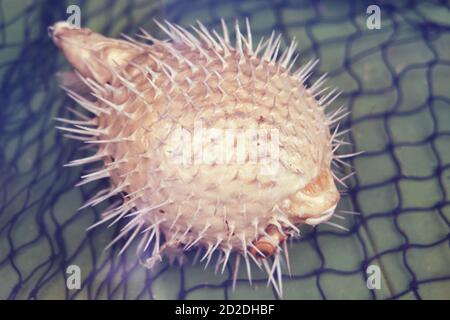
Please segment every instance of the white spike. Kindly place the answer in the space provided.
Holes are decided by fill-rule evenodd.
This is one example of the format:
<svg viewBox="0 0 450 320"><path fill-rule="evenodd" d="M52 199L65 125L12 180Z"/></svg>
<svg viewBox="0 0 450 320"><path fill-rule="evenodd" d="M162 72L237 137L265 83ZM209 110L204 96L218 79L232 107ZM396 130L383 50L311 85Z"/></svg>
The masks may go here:
<svg viewBox="0 0 450 320"><path fill-rule="evenodd" d="M105 111L95 105L95 104L84 98L79 95L73 91L67 88L63 87L63 88L67 93L67 95L88 111L98 116L101 113Z"/></svg>
<svg viewBox="0 0 450 320"><path fill-rule="evenodd" d="M109 249L110 248L127 234L132 228L136 226L135 221L134 223L132 219L126 226L122 228L118 236L115 237L104 249L105 251Z"/></svg>
<svg viewBox="0 0 450 320"><path fill-rule="evenodd" d="M175 36L176 35L168 30L168 29L155 19L153 19L154 23L164 32L174 41L178 41L180 40L179 38Z"/></svg>
<svg viewBox="0 0 450 320"><path fill-rule="evenodd" d="M269 56L269 61L273 64L277 61L279 49L281 44L281 33L277 38L274 45L273 49Z"/></svg>
<svg viewBox="0 0 450 320"><path fill-rule="evenodd" d="M319 79L317 79L315 83L311 86L309 90L312 93L310 94L315 94L317 91L327 80L328 73L324 73Z"/></svg>
<svg viewBox="0 0 450 320"><path fill-rule="evenodd" d="M327 116L328 120L332 120L336 118L338 115L342 114L345 110L346 109L344 105L341 105L339 108L330 114L327 114Z"/></svg>
<svg viewBox="0 0 450 320"><path fill-rule="evenodd" d="M218 238L220 239L217 239L216 243L213 247L211 251L208 256L207 261L205 265L205 270L209 264L213 254L215 253L218 247L222 241L222 239Z"/></svg>
<svg viewBox="0 0 450 320"><path fill-rule="evenodd" d="M264 49L266 42L264 40L264 35L260 40L253 54L252 58L257 58L259 53L262 49Z"/></svg>
<svg viewBox="0 0 450 320"><path fill-rule="evenodd" d="M354 215L361 215L361 213L359 212L344 210L339 210L338 212L343 214Z"/></svg>
<svg viewBox="0 0 450 320"><path fill-rule="evenodd" d="M238 273L240 264L240 259L241 255L240 254L236 254L235 261L232 278L232 290L235 291L237 278Z"/></svg>
<svg viewBox="0 0 450 320"><path fill-rule="evenodd" d="M204 234L211 225L207 222L205 226L200 232L199 234L195 240L188 244L184 247L184 250L188 250L197 243L204 237Z"/></svg>
<svg viewBox="0 0 450 320"><path fill-rule="evenodd" d="M230 247L224 250L224 256L225 254L224 258L221 271L221 273L222 275L224 271L226 266L231 253L231 249Z"/></svg>
<svg viewBox="0 0 450 320"><path fill-rule="evenodd" d="M271 283L273 287L278 295L280 295L277 283L273 276L275 266L274 265L271 269L270 267L267 259L263 259L262 262L268 276L267 286L269 286Z"/></svg>
<svg viewBox="0 0 450 320"><path fill-rule="evenodd" d="M246 17L245 22L246 20L247 36L248 37L247 44L247 50L249 55L251 55L253 54L252 43L252 34L248 17Z"/></svg>
<svg viewBox="0 0 450 320"><path fill-rule="evenodd" d="M214 269L214 274L216 275L219 269L220 265L222 262L224 254L223 251L220 251L218 256L216 262Z"/></svg>
<svg viewBox="0 0 450 320"><path fill-rule="evenodd" d="M74 109L70 107L67 107L67 110L76 116L85 121L95 121L95 118L91 118Z"/></svg>
<svg viewBox="0 0 450 320"><path fill-rule="evenodd" d="M229 34L228 32L228 28L224 19L222 18L221 17L221 21L223 33L223 37L229 49L231 47Z"/></svg>
<svg viewBox="0 0 450 320"><path fill-rule="evenodd" d="M282 298L283 290L282 272L281 268L280 257L280 253L277 253L275 256L274 260L275 272L277 273L278 285L278 294L280 298Z"/></svg>
<svg viewBox="0 0 450 320"><path fill-rule="evenodd" d="M287 241L284 241L283 244L283 249L285 257L285 260L289 276L292 277L291 267L290 264L289 253L288 248Z"/></svg>
<svg viewBox="0 0 450 320"><path fill-rule="evenodd" d="M335 155L333 156L334 158L339 159L346 158L355 157L364 153L364 151L358 151L360 152L356 152L347 154L339 155Z"/></svg>
<svg viewBox="0 0 450 320"><path fill-rule="evenodd" d="M242 234L241 238L243 250L243 254L246 266L248 277L248 279L251 286L252 284L252 279L251 268L250 263L248 257L247 245L245 237L245 234Z"/></svg>
<svg viewBox="0 0 450 320"><path fill-rule="evenodd" d="M125 187L126 184L121 184L123 185L120 185L108 193L104 195L97 197L87 202L86 204L79 208L79 210L86 208L90 206L95 206L105 200L121 192L122 192Z"/></svg>
<svg viewBox="0 0 450 320"><path fill-rule="evenodd" d="M242 42L242 34L241 34L238 20L236 18L235 23L235 29L236 45L236 49L240 56L240 62L243 61L243 57Z"/></svg>
<svg viewBox="0 0 450 320"><path fill-rule="evenodd" d="M297 46L297 43L294 36L289 46L284 52L281 60L280 61L281 66L282 66L285 68L287 68L288 64L292 61L292 57L294 53Z"/></svg>
<svg viewBox="0 0 450 320"><path fill-rule="evenodd" d="M55 117L54 120L64 123L74 125L96 125L95 120L96 119L89 119L88 121L84 120L76 120L68 119L57 117Z"/></svg>
<svg viewBox="0 0 450 320"><path fill-rule="evenodd" d="M96 180L102 179L108 177L110 177L110 172L116 168L112 167L107 167L97 171L84 175L81 177L82 181L81 181L74 186L78 187L81 186Z"/></svg>
<svg viewBox="0 0 450 320"><path fill-rule="evenodd" d="M332 226L338 229L349 232L350 230L336 223L334 223L330 221L324 221L326 222L322 222L328 225Z"/></svg>
<svg viewBox="0 0 450 320"><path fill-rule="evenodd" d="M343 90L342 90L338 92L337 92L331 99L326 102L324 100L322 103L322 107L325 108L327 107L337 99L343 92Z"/></svg>
<svg viewBox="0 0 450 320"><path fill-rule="evenodd" d="M129 238L125 244L120 250L118 255L121 256L126 249L131 243L133 241L140 230L143 224L143 222L141 222L137 224L134 231Z"/></svg>
<svg viewBox="0 0 450 320"><path fill-rule="evenodd" d="M334 125L334 124L338 122L349 115L351 112L349 111L336 118L331 120L329 120L328 124L330 127Z"/></svg>
<svg viewBox="0 0 450 320"><path fill-rule="evenodd" d="M311 60L304 66L300 68L299 69L299 70L294 73L294 76L298 78L300 82L300 83L304 84L304 83L310 75L311 72L319 62L319 59L313 60L315 59ZM326 78L326 74L325 73L323 77Z"/></svg>
<svg viewBox="0 0 450 320"><path fill-rule="evenodd" d="M230 53L228 46L225 41L224 38L219 35L216 31L217 30L213 30L213 33L216 37L220 43L220 49L218 50L213 50L217 52L216 55L220 55L224 57L225 58L229 57ZM223 51L223 54L219 53L219 51Z"/></svg>
<svg viewBox="0 0 450 320"><path fill-rule="evenodd" d="M105 156L104 153L99 153L97 154L83 158L78 159L70 161L70 162L64 165L66 167L76 166L85 164L102 160Z"/></svg>
<svg viewBox="0 0 450 320"><path fill-rule="evenodd" d="M270 37L266 42L267 44L263 55L261 57L262 60L265 61L269 61L270 53L272 51L273 47L273 41L275 36L275 32L273 30Z"/></svg>
<svg viewBox="0 0 450 320"><path fill-rule="evenodd" d="M192 262L192 265L195 265L197 262L199 258L201 252L203 248L200 245L199 248L198 246Z"/></svg>
<svg viewBox="0 0 450 320"><path fill-rule="evenodd" d="M158 226L152 226L152 232L151 232L149 237L143 249L143 252L145 252L148 248L156 234L156 229L160 227Z"/></svg>

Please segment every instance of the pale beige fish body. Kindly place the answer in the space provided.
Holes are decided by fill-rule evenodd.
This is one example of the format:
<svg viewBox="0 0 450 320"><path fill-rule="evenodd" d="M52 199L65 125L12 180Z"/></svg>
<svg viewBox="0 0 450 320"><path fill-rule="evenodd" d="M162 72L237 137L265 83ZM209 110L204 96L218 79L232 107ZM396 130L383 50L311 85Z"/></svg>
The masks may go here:
<svg viewBox="0 0 450 320"><path fill-rule="evenodd" d="M218 256L216 267L223 270L233 251L244 258L250 276L250 264L254 263L267 269L272 282L281 295L281 282L274 280L275 268L280 275L280 254L287 254L286 239L297 235L299 224L317 225L330 219L340 198L331 169L336 137L329 128L340 119L341 110L331 118L324 110L337 96L335 91L322 92L323 77L308 89L304 84L315 64L311 62L293 72L295 41L282 54L280 37L271 37L254 47L247 20L247 35L242 35L236 23L236 42L232 45L224 22L222 36L208 30L201 24L191 32L170 23L160 27L169 35L169 40L159 40L143 32L143 43L132 39L119 40L107 38L88 29L77 29L61 21L51 28L52 37L77 72L80 80L91 95L86 98L86 90L68 89L68 94L95 116L90 120L79 120L73 129L62 128L85 142L98 145L98 152L90 158L72 161L73 165L102 160L104 164L97 172L84 176L81 184L103 178L110 178L111 188L99 194L87 205L94 205L112 196L123 193L123 202L105 213L102 222L129 219L117 240L131 234L122 251L136 238L140 237L139 250L144 253L152 250L145 264L151 267L164 253L179 259L183 251L195 247L204 248L203 260L209 261L214 254ZM268 265L269 256L273 256L274 269ZM67 83L74 83L69 76Z"/></svg>

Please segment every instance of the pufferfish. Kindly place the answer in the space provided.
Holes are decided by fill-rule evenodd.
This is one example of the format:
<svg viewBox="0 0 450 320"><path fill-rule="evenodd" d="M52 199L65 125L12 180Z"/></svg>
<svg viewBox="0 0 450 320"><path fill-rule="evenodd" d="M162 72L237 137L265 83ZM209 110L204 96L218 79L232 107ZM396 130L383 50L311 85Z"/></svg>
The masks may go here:
<svg viewBox="0 0 450 320"><path fill-rule="evenodd" d="M143 30L139 41L133 38L113 39L87 29L60 22L48 28L51 38L73 67L75 71L62 74L61 82L68 95L84 108L91 116L75 111L79 119L57 119L74 127L61 126L68 136L93 146L96 151L93 155L69 162L68 167L99 161L102 165L95 171L83 175L80 185L101 179L110 179L109 187L99 192L82 207L96 205L112 197L122 199L111 206L94 225L123 221L124 226L109 246L121 241L120 255L136 240L137 256L143 265L150 268L164 256L181 262L185 252L197 248L198 256L207 266L214 256L216 260L215 270L223 272L228 263L234 267L232 274L234 288L240 263L244 262L251 283L252 264L267 272L269 281L281 297L282 290L282 264L290 273L287 240L300 236L300 225L336 224L329 222L341 197L335 182L345 183L331 169L332 162L338 165L355 154L333 154L345 142L340 138L346 131L339 132L337 123L348 114L343 107L327 113L326 108L342 93L324 86L326 74L311 85L306 84L318 60L313 60L296 69L296 43L295 38L283 51L281 35L262 39L254 46L248 19L244 35L237 20L234 27L235 39L232 43L226 23L222 18L222 31L209 30L200 22L189 31L175 24L155 22L169 38L160 40Z"/></svg>

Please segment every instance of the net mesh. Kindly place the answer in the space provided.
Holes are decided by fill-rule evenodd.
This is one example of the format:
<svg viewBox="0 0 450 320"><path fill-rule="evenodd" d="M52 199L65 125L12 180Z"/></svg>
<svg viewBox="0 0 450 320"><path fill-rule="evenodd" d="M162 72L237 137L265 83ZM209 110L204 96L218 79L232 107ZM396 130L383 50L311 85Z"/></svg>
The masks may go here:
<svg viewBox="0 0 450 320"><path fill-rule="evenodd" d="M353 129L348 139L353 143L352 150L367 152L350 161L357 172L347 196L341 203L342 208L361 212L360 216L351 217L341 222L351 230L344 232L325 226L305 231L303 239L291 244L292 276L284 275L284 298L349 298L372 299L399 298L450 298L449 210L450 170L450 118L448 80L450 72L450 13L447 1L396 1L394 5L381 1L381 30L369 30L366 26L368 1L302 1L286 0L258 1L216 0L192 1L22 1L0 0L0 282L0 299L55 299L244 298L278 298L273 290L265 285L265 275L257 273L252 287L247 284L244 270L240 270L236 291L231 290L231 267L217 275L200 265L170 266L165 262L150 271L139 266L132 248L121 256L116 255L121 245L103 251L121 226L85 231L107 206L76 210L106 182L93 183L78 189L74 185L85 168L64 168L62 164L89 154L82 143L65 139L55 128L54 117L70 117L67 107L79 108L66 97L56 83L55 73L68 66L47 35L47 27L57 21L67 19L68 4L78 4L81 9L81 24L106 35L133 34L141 27L158 34L152 19L165 19L186 26L199 19L209 27L218 29L221 16L229 22L235 18L249 17L256 38L269 34L273 29L281 33L286 44L294 35L300 43L301 63L313 58L321 58L316 74L329 73L331 83L345 90L339 100L353 112L343 125ZM379 265L382 277L380 290L369 290L366 285L366 269L371 265ZM69 265L79 265L82 277L81 290L69 290L65 284Z"/></svg>

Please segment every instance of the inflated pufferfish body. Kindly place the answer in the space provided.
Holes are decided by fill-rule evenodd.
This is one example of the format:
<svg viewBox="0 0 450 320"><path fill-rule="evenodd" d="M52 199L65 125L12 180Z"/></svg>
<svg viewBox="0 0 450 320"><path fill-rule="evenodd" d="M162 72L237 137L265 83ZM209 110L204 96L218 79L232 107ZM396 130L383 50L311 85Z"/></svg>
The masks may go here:
<svg viewBox="0 0 450 320"><path fill-rule="evenodd" d="M222 20L223 35L209 31L201 24L191 32L170 23L160 27L168 34L169 40L158 40L143 31L143 43L130 38L120 40L107 38L88 29L76 28L62 21L49 28L53 40L76 70L77 74L66 74L62 80L69 95L91 113L94 117L63 121L73 124L74 128L61 127L73 137L98 146L96 154L87 158L72 161L69 165L77 165L100 160L104 165L97 171L83 176L81 184L108 177L112 187L101 192L85 205L95 205L117 194L123 194L123 201L104 213L101 223L129 219L114 243L129 234L121 253L139 236L138 252L147 254L144 264L149 267L164 254L174 257L182 257L182 251L197 247L204 249L202 259L209 262L215 252L217 257L216 270L221 267L223 272L232 252L237 252L236 265L244 258L250 279L252 262L266 269L275 288L281 293L280 253L285 253L288 262L286 239L297 235L299 224L317 225L330 219L340 198L330 166L337 146L337 132L330 134L330 127L343 117L341 108L330 117L324 110L338 95L335 90L324 93L322 76L313 86L306 88L305 83L317 61L310 62L293 72L295 41L281 54L280 49L281 38L273 35L267 40L261 40L255 49L252 45L252 37L247 20L247 36L242 35L236 22L236 42L231 45L227 28ZM267 263L273 255L273 267Z"/></svg>

